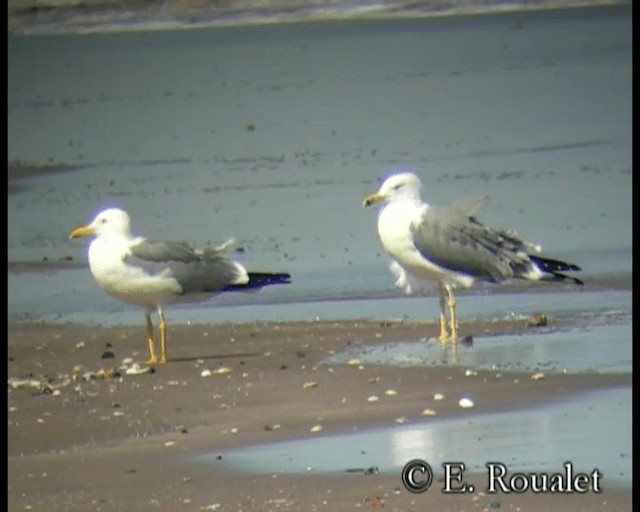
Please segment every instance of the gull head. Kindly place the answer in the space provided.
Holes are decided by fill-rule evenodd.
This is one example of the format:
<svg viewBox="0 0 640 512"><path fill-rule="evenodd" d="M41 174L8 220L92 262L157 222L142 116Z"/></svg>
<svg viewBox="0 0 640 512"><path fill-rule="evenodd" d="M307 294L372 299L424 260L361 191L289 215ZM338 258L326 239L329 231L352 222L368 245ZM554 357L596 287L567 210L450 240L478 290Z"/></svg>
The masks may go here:
<svg viewBox="0 0 640 512"><path fill-rule="evenodd" d="M99 212L90 224L76 228L70 233L70 238L74 239L92 236L99 236L111 234L125 235L126 236L130 234L131 223L129 215L123 210L115 208L111 208Z"/></svg>
<svg viewBox="0 0 640 512"><path fill-rule="evenodd" d="M366 197L363 202L363 208L383 201L390 202L398 200L407 200L420 201L422 184L418 176L410 172L403 172L394 174L385 179L378 191Z"/></svg>

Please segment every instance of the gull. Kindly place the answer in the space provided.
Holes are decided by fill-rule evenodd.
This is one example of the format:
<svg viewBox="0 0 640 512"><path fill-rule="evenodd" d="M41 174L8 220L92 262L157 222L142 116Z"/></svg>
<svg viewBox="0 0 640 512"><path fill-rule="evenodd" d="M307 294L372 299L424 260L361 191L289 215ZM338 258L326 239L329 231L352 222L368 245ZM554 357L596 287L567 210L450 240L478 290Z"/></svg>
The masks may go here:
<svg viewBox="0 0 640 512"><path fill-rule="evenodd" d="M260 289L265 286L290 283L290 275L286 273L249 272L241 264L226 257L224 252L234 241L230 240L218 246L196 249L182 241L157 241L132 235L130 215L121 209L111 208L99 212L90 224L76 228L70 233L70 239L94 237L87 250L90 270L97 284L106 292L121 301L142 307L145 313L147 337L150 356L147 364L167 363L167 326L164 315L164 309L167 305L180 302L198 302L227 291ZM158 313L161 342L160 355L157 355L151 314L155 309Z"/></svg>
<svg viewBox="0 0 640 512"><path fill-rule="evenodd" d="M460 200L443 207L435 207L424 202L421 195L422 184L418 176L411 172L400 172L389 176L377 191L364 199L363 208L381 202L385 204L379 211L377 229L381 244L392 260L390 269L397 279L395 285L409 294L422 290L430 283L437 284L440 304L440 341L457 341L458 327L454 289L459 286L469 288L477 282L501 283L511 279L520 279L538 281L569 281L581 286L583 281L562 273L582 270L576 265L539 255L541 247L523 240L512 230L496 230L477 221L476 215L488 201L486 197ZM449 327L446 320L446 304L449 308Z"/></svg>

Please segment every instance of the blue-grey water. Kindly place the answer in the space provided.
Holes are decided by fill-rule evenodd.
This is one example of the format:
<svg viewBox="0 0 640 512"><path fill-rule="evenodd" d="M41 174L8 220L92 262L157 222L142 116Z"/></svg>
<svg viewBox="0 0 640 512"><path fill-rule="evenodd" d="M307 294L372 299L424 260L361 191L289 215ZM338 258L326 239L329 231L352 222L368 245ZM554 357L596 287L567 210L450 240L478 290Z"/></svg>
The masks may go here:
<svg viewBox="0 0 640 512"><path fill-rule="evenodd" d="M317 295L340 296L353 288L353 280L375 280L375 288L393 289L375 232L375 211L361 208L361 199L377 187L379 178L393 169L412 169L423 177L426 199L438 205L463 196L486 194L492 200L480 218L489 224L513 228L554 256L575 258L587 275L631 271L631 23L630 8L602 8L423 20L332 23L106 35L8 36L8 151L10 160L78 165L77 170L13 182L8 195L8 260L53 260L69 254L77 261L85 259L85 244L69 242L68 233L104 206L117 204L131 213L136 232L156 237L185 239L199 245L234 237L245 250L240 259L250 267L291 271L295 279L291 294L317 276L340 276Z"/></svg>
<svg viewBox="0 0 640 512"><path fill-rule="evenodd" d="M591 473L597 468L603 475L602 488L621 485L630 487L632 478L631 388L620 389L586 393L551 406L528 408L515 412L482 414L443 420L436 419L380 429L333 436L325 436L245 447L224 453L207 454L197 457L197 462L221 465L254 473L271 474L294 473L307 474L360 472L375 468L380 472L400 475L403 466L412 459L423 459L431 465L437 479L443 475L443 462L463 462L468 474L487 473L486 462L501 462L508 467L510 474L517 472L564 473L564 463L572 462L574 472ZM613 416L619 421L610 421Z"/></svg>
<svg viewBox="0 0 640 512"><path fill-rule="evenodd" d="M435 339L428 343L421 340L400 343L374 344L345 351L331 357L328 362L334 364L345 364L351 359L358 359L364 364L379 364L401 366L421 366L428 367L454 364L474 370L500 370L521 372L570 373L593 372L632 372L632 334L631 315L617 315L600 316L597 322L583 320L575 325L559 330L545 329L540 331L536 330L527 333L496 336L476 336L472 347L461 346L454 353L450 349L444 352L439 341Z"/></svg>
<svg viewBox="0 0 640 512"><path fill-rule="evenodd" d="M362 199L377 188L380 177L395 169L411 169L423 178L425 199L437 205L470 195L488 195L492 200L479 219L498 227L513 228L553 256L580 264L585 282L629 281L628 290L550 285L548 291L495 293L495 286L457 297L460 320L524 319L538 311L569 322L567 329L548 328L518 337L484 337L476 332L473 348L461 347L455 363L474 368L558 371L631 372L632 276L632 38L630 6L414 20L301 24L139 33L8 37L8 159L67 167L65 171L25 176L10 174L8 200L8 261L55 261L68 255L76 262L86 262L86 245L68 241L69 232L106 206L118 205L131 213L135 232L155 238L177 238L203 246L233 237L244 250L233 255L250 269L290 271L294 283L253 294L214 297L208 303L167 310L167 322L220 323L265 320L374 319L435 321L438 309L436 297L404 297L395 288L375 232L376 211L361 208ZM409 455L461 460L478 470L490 454L520 469L559 470L568 458L585 471L598 465L608 479L631 483L631 391L619 388L538 409L431 422L350 436L252 448L225 456L231 465L266 472L337 471L374 465L395 472ZM42 272L9 270L8 311L10 319L102 325L143 325L142 312L101 293L86 267ZM352 355L376 364L440 364L434 344L418 340L336 355L336 364Z"/></svg>
<svg viewBox="0 0 640 512"><path fill-rule="evenodd" d="M333 23L100 35L8 36L8 150L10 160L79 166L73 170L10 181L8 200L8 261L39 261L71 256L77 263L86 261L85 244L68 241L70 229L89 220L103 206L118 205L132 213L134 231L156 238L178 238L201 246L233 237L244 251L235 256L251 269L286 270L293 274L293 285L257 295L214 299L215 306L388 296L397 293L375 232L376 211L361 208L361 198L377 188L380 177L394 169L412 169L423 177L426 200L439 205L466 195L489 195L491 202L480 219L499 227L512 227L554 256L571 259L583 267L584 279L631 275L631 21L629 9L619 7L418 20ZM98 318L101 313L130 308L102 295L85 271L73 270L53 275L11 274L9 284L9 315L66 315L68 311Z"/></svg>

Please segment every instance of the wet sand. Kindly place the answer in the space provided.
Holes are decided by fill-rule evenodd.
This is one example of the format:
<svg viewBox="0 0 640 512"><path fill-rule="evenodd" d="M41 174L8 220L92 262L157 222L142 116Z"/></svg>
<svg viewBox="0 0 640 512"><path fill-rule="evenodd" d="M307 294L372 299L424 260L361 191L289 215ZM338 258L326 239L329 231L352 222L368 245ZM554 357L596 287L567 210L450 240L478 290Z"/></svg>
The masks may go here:
<svg viewBox="0 0 640 512"><path fill-rule="evenodd" d="M169 364L157 366L153 373L105 378L95 375L101 369L119 367L127 357L141 362L148 356L143 326L112 328L11 323L8 332L8 430L9 510L378 510L561 510L631 510L631 490L604 485L602 493L555 495L485 493L486 475L468 476L478 491L469 494L444 495L437 480L429 492L414 495L403 488L400 475L347 473L338 475L248 475L234 472L223 464L197 464L193 458L204 453L221 453L235 447L391 426L399 416L411 421L424 421L422 410L432 407L440 418L513 410L545 403L583 391L631 385L631 374L548 374L543 380L531 380L531 374L481 371L469 377L461 367L412 368L324 364L328 357L350 347L434 337L438 331L435 324L349 321L341 322L272 323L204 325L169 325ZM469 332L523 332L524 322L464 324ZM473 389L476 404L472 411L459 408L457 398ZM370 395L382 395L392 387L398 395L372 404L367 401ZM452 399L434 402L433 392L441 392ZM316 425L322 425L322 433L309 432Z"/></svg>

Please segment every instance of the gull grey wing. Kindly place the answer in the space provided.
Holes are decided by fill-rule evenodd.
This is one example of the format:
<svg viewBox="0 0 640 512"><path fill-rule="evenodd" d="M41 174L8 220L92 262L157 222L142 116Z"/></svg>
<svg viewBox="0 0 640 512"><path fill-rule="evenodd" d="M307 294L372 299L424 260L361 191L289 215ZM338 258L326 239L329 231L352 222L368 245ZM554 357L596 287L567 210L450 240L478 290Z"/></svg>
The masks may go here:
<svg viewBox="0 0 640 512"><path fill-rule="evenodd" d="M531 267L526 253L528 245L511 232L494 230L482 224L475 219L475 215L486 203L486 199L474 199L465 201L459 201L447 207L438 208L432 207L425 209L419 219L414 222L411 227L415 245L424 257L444 268L489 281L496 282L511 278Z"/></svg>
<svg viewBox="0 0 640 512"><path fill-rule="evenodd" d="M241 275L241 270L236 263L224 257L220 250L213 249L195 250L185 243L168 241L157 241L142 240L130 248L130 254L125 257L124 261L129 264L138 266L151 275L161 274L175 278L181 286L183 294L206 292L215 292L231 284L235 284Z"/></svg>
<svg viewBox="0 0 640 512"><path fill-rule="evenodd" d="M195 251L186 242L170 241L154 241L141 238L136 243L131 245L130 250L131 257L150 262L160 262L175 261L188 262L197 261L198 257Z"/></svg>

